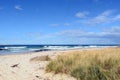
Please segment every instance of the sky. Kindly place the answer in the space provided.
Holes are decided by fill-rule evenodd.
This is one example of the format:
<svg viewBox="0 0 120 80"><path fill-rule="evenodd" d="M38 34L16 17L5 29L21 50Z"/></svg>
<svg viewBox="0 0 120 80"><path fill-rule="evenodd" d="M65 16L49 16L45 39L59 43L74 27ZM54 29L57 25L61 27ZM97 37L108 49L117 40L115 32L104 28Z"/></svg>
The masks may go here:
<svg viewBox="0 0 120 80"><path fill-rule="evenodd" d="M120 44L120 0L0 0L0 44Z"/></svg>

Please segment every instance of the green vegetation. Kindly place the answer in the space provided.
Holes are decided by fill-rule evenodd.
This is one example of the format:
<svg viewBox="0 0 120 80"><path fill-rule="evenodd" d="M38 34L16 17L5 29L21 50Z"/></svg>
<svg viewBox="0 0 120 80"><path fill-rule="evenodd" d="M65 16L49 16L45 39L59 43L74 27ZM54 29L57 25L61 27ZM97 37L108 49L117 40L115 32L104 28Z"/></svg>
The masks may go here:
<svg viewBox="0 0 120 80"><path fill-rule="evenodd" d="M76 80L120 80L120 48L107 48L109 49L93 50L89 50L77 51L71 52L58 56L57 57L57 58L51 61L50 62L47 66L46 69L47 72L54 72L55 74L60 73L65 73L70 75L76 78L78 79Z"/></svg>

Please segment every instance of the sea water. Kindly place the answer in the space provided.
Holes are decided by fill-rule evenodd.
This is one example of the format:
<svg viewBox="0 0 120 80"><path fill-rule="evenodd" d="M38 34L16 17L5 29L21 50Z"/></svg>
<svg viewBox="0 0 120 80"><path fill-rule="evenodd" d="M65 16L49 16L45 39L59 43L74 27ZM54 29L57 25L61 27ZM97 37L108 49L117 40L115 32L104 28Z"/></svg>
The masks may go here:
<svg viewBox="0 0 120 80"><path fill-rule="evenodd" d="M0 52L1 56L3 54L13 54L17 53L15 54L25 53L32 52L45 51L60 50L65 50L80 49L84 49L93 48L97 48L112 47L116 47L120 46L120 45L105 45L91 44L93 45L89 44L91 45L0 45Z"/></svg>

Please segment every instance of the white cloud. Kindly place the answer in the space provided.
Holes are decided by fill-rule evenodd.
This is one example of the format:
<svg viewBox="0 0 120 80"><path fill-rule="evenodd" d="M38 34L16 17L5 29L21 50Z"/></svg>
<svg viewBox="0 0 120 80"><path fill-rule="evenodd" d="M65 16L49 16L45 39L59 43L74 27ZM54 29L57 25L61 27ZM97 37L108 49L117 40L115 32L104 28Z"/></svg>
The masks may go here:
<svg viewBox="0 0 120 80"><path fill-rule="evenodd" d="M120 14L118 15L117 15L112 19L115 20L120 20Z"/></svg>
<svg viewBox="0 0 120 80"><path fill-rule="evenodd" d="M13 7L17 10L22 10L24 9L20 6L22 5L16 5Z"/></svg>
<svg viewBox="0 0 120 80"><path fill-rule="evenodd" d="M89 41L89 38L97 39L96 38L100 40L104 40L105 39L109 40L113 42L119 42L120 44L120 27L119 26L117 27L113 27L109 29L105 30L101 32L89 32L81 30L67 30L56 33L56 36L60 36L58 37L63 36L67 38L74 38L72 39L77 38L87 38Z"/></svg>
<svg viewBox="0 0 120 80"><path fill-rule="evenodd" d="M94 32L88 32L81 30L64 30L66 31L62 31L56 34L56 35L69 37L86 37L93 36L94 35L95 37Z"/></svg>
<svg viewBox="0 0 120 80"><path fill-rule="evenodd" d="M87 11L83 12L79 12L74 15L78 18L86 18L87 16L88 14L89 16L89 12L85 12Z"/></svg>
<svg viewBox="0 0 120 80"><path fill-rule="evenodd" d="M113 10L107 10L105 11L98 16L108 16L112 14L113 12Z"/></svg>
<svg viewBox="0 0 120 80"><path fill-rule="evenodd" d="M81 42L86 43L86 42L91 43L102 43L100 44L105 43L115 43L120 44L120 26L116 27L114 27L104 30L100 32L95 32L80 30L66 30L54 33L48 34L43 34L40 36L41 35L37 36L36 36L32 34L35 38L33 38L39 41L41 40L43 41L48 40L52 41L50 40L55 40L56 43L57 40L56 39L60 40L59 41L59 42L66 41L64 42L69 43L71 41L75 41L77 43L83 43Z"/></svg>
<svg viewBox="0 0 120 80"><path fill-rule="evenodd" d="M86 21L87 23L92 25L101 24L113 22L120 20L120 14L112 16L114 15L111 14L115 11L110 10L106 10L108 11L105 11L102 13Z"/></svg>
<svg viewBox="0 0 120 80"><path fill-rule="evenodd" d="M90 24L94 24L105 23L110 21L109 17L111 13L111 11L106 11L102 13L95 17L89 21Z"/></svg>

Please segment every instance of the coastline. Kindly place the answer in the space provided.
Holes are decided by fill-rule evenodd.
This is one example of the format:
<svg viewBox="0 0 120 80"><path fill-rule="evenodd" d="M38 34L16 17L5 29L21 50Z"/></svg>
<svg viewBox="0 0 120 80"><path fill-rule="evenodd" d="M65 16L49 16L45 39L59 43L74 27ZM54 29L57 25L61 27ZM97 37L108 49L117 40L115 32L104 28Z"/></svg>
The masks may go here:
<svg viewBox="0 0 120 80"><path fill-rule="evenodd" d="M97 47L86 48L82 48L72 49L58 50L51 50L41 51L39 50L26 52L9 52L2 54L0 54L0 56L13 55L19 55L30 54L40 53L44 53L48 52L46 53L57 52L63 52L61 51L66 52L70 51L83 50L87 50L94 49L98 49L111 48L115 48L111 46L112 47L108 46L110 47L101 47L97 48ZM117 47L118 47L118 46L117 45Z"/></svg>
<svg viewBox="0 0 120 80"><path fill-rule="evenodd" d="M58 74L54 75L53 73L46 73L45 70L46 65L50 62L48 61L32 61L30 60L36 57L47 56L48 56L52 59L54 59L57 55L61 55L68 52L77 51L89 50L93 50L100 49L101 50L106 48L93 48L89 49L80 49L70 50L51 51L35 52L24 54L25 53L21 54L16 54L4 55L0 55L0 80L77 80L69 75L63 74ZM112 47L108 48L109 49Z"/></svg>
<svg viewBox="0 0 120 80"><path fill-rule="evenodd" d="M50 61L34 61L32 62L29 60L35 57L44 56L48 55L51 59L58 55L63 53L67 51L45 51L41 52L35 52L24 54L25 53L21 54L12 54L4 55L0 55L0 80L50 80L48 79L52 80L56 80L65 79L76 80L68 75L62 74L63 75L59 74L55 76L53 75L55 74L50 73L46 73L45 71L45 67L48 63ZM11 67L14 66L17 65L16 67Z"/></svg>

